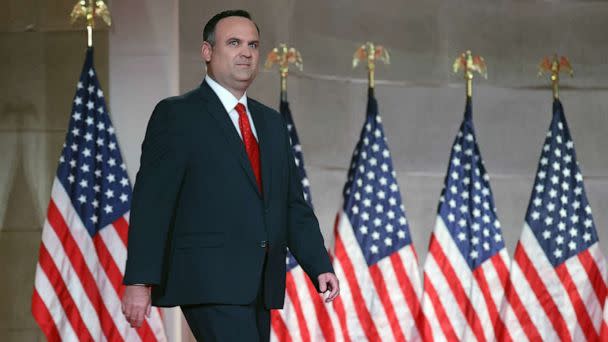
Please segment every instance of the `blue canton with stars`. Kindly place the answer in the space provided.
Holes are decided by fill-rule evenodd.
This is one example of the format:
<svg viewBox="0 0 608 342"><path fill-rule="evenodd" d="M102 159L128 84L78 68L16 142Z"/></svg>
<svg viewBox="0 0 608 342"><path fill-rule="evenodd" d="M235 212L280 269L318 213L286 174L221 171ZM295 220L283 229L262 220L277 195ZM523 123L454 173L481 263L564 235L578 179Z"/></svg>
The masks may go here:
<svg viewBox="0 0 608 342"><path fill-rule="evenodd" d="M281 101L280 106L280 112L283 116L286 122L292 148L296 165L298 169L303 189L303 196L312 209L312 203L310 189L310 183L307 177L304 165L304 160L301 145L289 106L288 101ZM287 269L289 271L299 265L291 253L289 252L286 259Z"/></svg>
<svg viewBox="0 0 608 342"><path fill-rule="evenodd" d="M104 96L99 84L93 63L93 48L88 48L86 58L77 87L76 94L74 98L70 121L57 172L57 177L65 189L72 202L73 207L91 236L126 213L130 209L131 185L123 161L105 102Z"/></svg>
<svg viewBox="0 0 608 342"><path fill-rule="evenodd" d="M343 209L353 228L357 240L368 265L372 265L411 243L411 238L409 228L396 179L381 119L378 113L378 105L371 88L369 92L366 119L358 142L354 150L348 175L348 180L344 187L344 205Z"/></svg>
<svg viewBox="0 0 608 342"><path fill-rule="evenodd" d="M471 99L468 97L463 121L453 145L438 211L452 238L461 252L472 271L505 247L496 210L487 172L477 144L473 123Z"/></svg>
<svg viewBox="0 0 608 342"><path fill-rule="evenodd" d="M598 241L591 210L585 192L583 184L583 177L579 168L573 142L568 127L561 102L556 99L553 104L553 117L543 147L531 197L526 216L526 222L530 226L540 245L551 263L555 267L588 248Z"/></svg>

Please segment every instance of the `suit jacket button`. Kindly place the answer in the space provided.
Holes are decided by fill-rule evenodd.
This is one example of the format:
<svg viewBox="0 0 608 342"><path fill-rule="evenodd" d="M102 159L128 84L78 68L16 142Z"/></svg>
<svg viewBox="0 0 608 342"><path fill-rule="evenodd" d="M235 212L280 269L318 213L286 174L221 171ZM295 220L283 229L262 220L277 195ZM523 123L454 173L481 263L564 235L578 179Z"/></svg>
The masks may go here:
<svg viewBox="0 0 608 342"><path fill-rule="evenodd" d="M260 241L260 247L263 248L267 248L268 246L268 241L264 240Z"/></svg>

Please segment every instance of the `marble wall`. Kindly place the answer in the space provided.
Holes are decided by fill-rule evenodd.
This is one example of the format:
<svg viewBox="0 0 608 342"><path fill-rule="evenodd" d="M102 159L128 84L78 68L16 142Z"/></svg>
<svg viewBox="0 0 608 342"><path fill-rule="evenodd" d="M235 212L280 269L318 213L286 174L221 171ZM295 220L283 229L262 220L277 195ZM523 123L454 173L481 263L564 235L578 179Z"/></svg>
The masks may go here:
<svg viewBox="0 0 608 342"><path fill-rule="evenodd" d="M377 67L377 96L413 236L412 240L423 263L452 142L462 118L465 91L460 77L451 73L451 64L458 53L468 48L486 58L490 78L476 83L473 111L479 143L489 173L507 245L511 254L519 236L544 136L551 116L551 97L546 80L536 77L539 58L556 52L570 57L576 74L573 79L564 78L562 96L603 250L608 253L608 128L608 20L608 3L601 1L552 2L546 1L428 1L262 0L254 1L135 0L109 2L114 16L114 27L96 32L96 66L107 97L121 147L131 178L135 175L146 122L156 101L198 86L205 71L199 55L203 25L215 12L230 8L248 8L261 28L262 54L284 41L299 48L304 58L305 72L293 72L288 82L291 106L302 143L311 182L313 198L328 246L333 244L332 223L339 206L349 160L365 115L366 81L364 69L351 70L352 52L367 39L384 45L392 51L392 65ZM0 341L43 341L30 313L30 299L42 225L76 83L84 57L86 35L66 19L75 0L1 0L0 5L0 229L0 304ZM278 106L278 74L274 71L262 71L248 94L272 106ZM191 340L178 312L167 312L167 325L171 341Z"/></svg>

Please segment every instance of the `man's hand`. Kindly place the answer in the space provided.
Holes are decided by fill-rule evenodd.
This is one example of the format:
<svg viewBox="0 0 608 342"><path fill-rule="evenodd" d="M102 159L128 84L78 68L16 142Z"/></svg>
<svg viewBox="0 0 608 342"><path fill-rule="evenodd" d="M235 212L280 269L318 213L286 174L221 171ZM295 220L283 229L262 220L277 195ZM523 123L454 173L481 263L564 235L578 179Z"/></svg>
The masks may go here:
<svg viewBox="0 0 608 342"><path fill-rule="evenodd" d="M122 311L126 319L133 328L138 328L143 324L144 316L150 317L151 305L151 290L150 286L142 285L127 285L124 292L122 300Z"/></svg>
<svg viewBox="0 0 608 342"><path fill-rule="evenodd" d="M321 293L325 293L330 290L329 294L324 301L327 303L332 302L339 294L339 282L337 277L332 273L323 273L318 276L319 289Z"/></svg>

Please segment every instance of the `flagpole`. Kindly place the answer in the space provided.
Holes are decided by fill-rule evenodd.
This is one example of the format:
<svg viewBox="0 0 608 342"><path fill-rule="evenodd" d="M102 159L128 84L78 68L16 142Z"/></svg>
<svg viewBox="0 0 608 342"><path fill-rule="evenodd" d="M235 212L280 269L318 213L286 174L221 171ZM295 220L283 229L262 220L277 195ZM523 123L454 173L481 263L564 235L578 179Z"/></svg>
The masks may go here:
<svg viewBox="0 0 608 342"><path fill-rule="evenodd" d="M544 57L541 61L539 65L539 69L538 76L542 76L546 73L550 73L550 79L552 84L553 98L558 101L559 98L559 80L560 82L559 74L561 71L568 72L571 77L573 76L573 70L567 57L563 56L560 57L556 54L554 54L553 58L548 57Z"/></svg>
<svg viewBox="0 0 608 342"><path fill-rule="evenodd" d="M101 17L104 22L109 26L111 26L111 15L107 6L103 0L79 0L74 6L70 15L72 25L73 24L81 19L85 19L87 31L87 45L89 48L93 47L93 30L95 26L95 17Z"/></svg>
<svg viewBox="0 0 608 342"><path fill-rule="evenodd" d="M352 65L354 70L359 64L359 62L366 62L367 66L368 74L368 86L370 90L374 89L375 85L375 65L377 60L385 63L386 64L390 64L390 56L387 49L380 45L376 45L371 42L366 42L357 49L354 54Z"/></svg>
<svg viewBox="0 0 608 342"><path fill-rule="evenodd" d="M471 99L473 92L473 86L474 72L477 72L487 80L487 67L484 58L480 56L473 56L470 50L468 50L461 54L455 61L453 65L453 72L456 73L461 70L463 71L464 77L466 84L466 95L467 99Z"/></svg>
<svg viewBox="0 0 608 342"><path fill-rule="evenodd" d="M280 99L283 103L287 101L287 79L289 72L289 65L294 64L301 72L303 69L303 61L300 52L293 47L288 47L286 44L282 43L277 47L273 48L267 57L265 64L265 69L267 70L271 69L274 64L278 65L280 77Z"/></svg>
<svg viewBox="0 0 608 342"><path fill-rule="evenodd" d="M95 8L95 4L94 0L89 0L89 9L90 9L87 14L87 25L88 43L87 47L93 47L93 32L94 24Z"/></svg>
<svg viewBox="0 0 608 342"><path fill-rule="evenodd" d="M91 25L87 25L88 41L87 47L93 47L93 34L92 36L93 30L93 26Z"/></svg>

